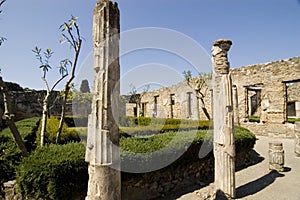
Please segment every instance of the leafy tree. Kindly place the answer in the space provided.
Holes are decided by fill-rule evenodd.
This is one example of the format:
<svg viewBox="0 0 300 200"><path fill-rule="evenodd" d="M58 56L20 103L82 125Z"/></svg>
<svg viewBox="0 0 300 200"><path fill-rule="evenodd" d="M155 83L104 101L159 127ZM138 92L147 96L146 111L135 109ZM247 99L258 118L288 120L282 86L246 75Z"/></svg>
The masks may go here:
<svg viewBox="0 0 300 200"><path fill-rule="evenodd" d="M65 85L64 90L64 95L63 99L61 119L60 124L58 128L57 139L58 140L61 132L65 114L65 109L67 100L68 92L69 92L71 83L75 76L75 71L82 41L77 23L77 19L73 15L68 22L63 23L60 27L62 33L62 37L60 41L62 43L66 41L74 50L75 54L73 62L68 59L63 59L65 60L60 61L59 70L60 78L55 82L51 88L50 88L48 83L46 79L47 72L52 68L49 61L53 54L52 50L48 48L47 50L42 53L42 50L36 46L33 51L35 54L41 65L39 67L43 72L42 81L44 82L46 89L46 94L43 101L42 125L41 132L41 146L44 146L47 119L48 113L49 102L50 95L58 84L65 78L69 75L68 71L68 67L71 67L71 73L69 78Z"/></svg>
<svg viewBox="0 0 300 200"><path fill-rule="evenodd" d="M60 28L63 33L62 32L62 37L61 42L67 41L67 43L69 43L71 47L74 51L74 55L73 62L71 62L67 59L63 61L63 66L66 64L70 64L72 65L71 70L71 75L65 85L64 90L63 102L62 106L62 110L59 127L58 128L56 139L56 143L58 143L60 138L64 121L66 109L66 105L68 100L68 95L70 91L72 84L73 79L75 78L75 72L79 55L81 47L82 41L78 24L77 23L77 18L76 18L72 16L72 17L69 21L64 23ZM65 68L62 67L62 73Z"/></svg>
<svg viewBox="0 0 300 200"><path fill-rule="evenodd" d="M201 106L201 108L208 120L212 119L211 118L206 108L204 98L206 97L208 89L208 81L211 80L211 73L200 73L198 78L192 78L192 74L190 70L187 71L184 71L183 74L185 78L185 80L190 87L193 88L195 96L196 96L199 103L199 106Z"/></svg>
<svg viewBox="0 0 300 200"><path fill-rule="evenodd" d="M61 62L61 64L60 68L65 68L65 70L59 70L61 75L59 79L55 82L51 88L50 88L48 83L46 79L47 72L52 68L49 63L49 60L53 54L54 53L50 50L52 49L47 49L42 56L42 51L40 48L36 47L34 48L36 49L32 50L36 55L36 57L39 61L41 65L39 67L43 72L42 80L46 88L46 95L44 96L43 103L42 119L41 138L40 146L44 146L45 137L47 120L49 109L49 99L51 94L54 90L57 85L68 75L67 66L68 62Z"/></svg>

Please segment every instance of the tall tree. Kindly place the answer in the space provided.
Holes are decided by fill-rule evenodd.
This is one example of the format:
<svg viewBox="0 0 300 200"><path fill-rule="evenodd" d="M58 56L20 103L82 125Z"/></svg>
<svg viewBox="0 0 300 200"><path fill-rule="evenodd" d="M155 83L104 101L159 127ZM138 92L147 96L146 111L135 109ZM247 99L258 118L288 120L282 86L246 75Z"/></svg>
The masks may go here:
<svg viewBox="0 0 300 200"><path fill-rule="evenodd" d="M61 42L66 41L70 44L71 47L74 51L74 55L73 62L70 62L72 66L71 69L71 74L68 80L65 85L64 90L62 109L60 121L56 137L56 143L58 143L60 139L60 137L62 130L63 125L66 111L66 104L68 100L68 95L72 85L72 82L75 77L75 72L79 55L81 47L82 41L78 24L77 25L77 20L76 18L72 16L72 18L67 22L66 22L60 27L62 32L62 38Z"/></svg>
<svg viewBox="0 0 300 200"><path fill-rule="evenodd" d="M53 53L51 49L47 49L44 53L43 51L44 56L42 55L42 51L40 48L36 47L34 48L36 49L32 50L36 55L36 57L39 61L41 65L39 67L43 72L42 80L45 86L46 90L46 95L44 96L43 103L42 120L42 124L40 136L40 146L44 146L45 142L45 138L46 128L48 113L49 103L49 99L51 94L55 88L68 74L67 66L70 64L70 60L66 59L60 62L60 69L59 67L60 78L55 82L51 88L50 88L47 80L46 79L47 72L52 68L49 63L49 60L53 54Z"/></svg>
<svg viewBox="0 0 300 200"><path fill-rule="evenodd" d="M185 78L185 80L190 87L193 88L194 92L194 93L203 112L208 120L212 119L211 118L209 113L207 110L204 99L206 97L208 89L208 85L207 83L211 78L211 74L207 73L200 73L198 78L192 78L192 74L190 70L187 71L184 71L183 74Z"/></svg>

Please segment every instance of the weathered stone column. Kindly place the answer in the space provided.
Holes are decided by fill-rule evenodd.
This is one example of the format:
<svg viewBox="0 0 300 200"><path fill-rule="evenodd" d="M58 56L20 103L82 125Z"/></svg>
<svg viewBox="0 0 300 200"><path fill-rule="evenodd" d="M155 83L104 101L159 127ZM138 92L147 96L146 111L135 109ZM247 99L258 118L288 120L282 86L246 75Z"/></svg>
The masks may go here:
<svg viewBox="0 0 300 200"><path fill-rule="evenodd" d="M89 174L88 191L86 200L117 200L121 199L120 155L119 149L118 118L118 103L120 92L120 86L119 82L120 76L119 53L119 35L120 31L119 18L119 12L118 5L108 0L100 0L96 5L94 12L93 32L94 46L94 82L93 91L92 111L89 116L88 127L88 133L86 153L86 160L89 164Z"/></svg>
<svg viewBox="0 0 300 200"><path fill-rule="evenodd" d="M213 88L214 104L214 146L215 168L215 188L218 196L220 193L225 195L229 198L235 198L235 153L234 130L233 102L232 97L232 83L231 78L229 72L230 65L228 61L227 54L232 44L231 40L221 39L214 42L212 49L213 72L214 90Z"/></svg>

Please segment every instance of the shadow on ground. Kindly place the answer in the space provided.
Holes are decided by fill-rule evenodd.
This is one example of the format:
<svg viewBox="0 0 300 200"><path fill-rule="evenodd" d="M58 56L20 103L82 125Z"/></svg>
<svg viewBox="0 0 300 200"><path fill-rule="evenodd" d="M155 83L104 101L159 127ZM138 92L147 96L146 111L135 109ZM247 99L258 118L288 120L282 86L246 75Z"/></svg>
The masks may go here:
<svg viewBox="0 0 300 200"><path fill-rule="evenodd" d="M244 164L240 164L236 167L236 171L239 171L246 168L257 164L263 161L265 158L263 157L258 153L254 150L251 150L250 155L251 157L250 162Z"/></svg>
<svg viewBox="0 0 300 200"><path fill-rule="evenodd" d="M170 194L164 197L160 197L152 199L150 200L172 200L177 199L184 195L188 193L191 193L204 187L205 187L214 181L213 174L212 174L211 178L210 178L204 182L195 181L195 179L192 180L188 183L184 187L179 190L176 191L172 194ZM238 171L259 163L263 161L265 159L261 155L254 150L252 150L250 155L251 157L250 162L243 164L239 164L239 165L236 169L236 171ZM244 186L241 186L240 192L241 196L247 191L246 187L244 190L242 187L246 186L245 184ZM246 194L246 196L248 195L250 194ZM221 200L221 196L220 199Z"/></svg>
<svg viewBox="0 0 300 200"><path fill-rule="evenodd" d="M284 177L285 175L278 172L279 171L272 170L274 171L271 171L267 174L263 176L258 179L241 186L237 188L236 193L237 198L242 198L256 193L262 190L272 184L276 179L280 177ZM283 171L287 172L291 170L291 168L285 167Z"/></svg>

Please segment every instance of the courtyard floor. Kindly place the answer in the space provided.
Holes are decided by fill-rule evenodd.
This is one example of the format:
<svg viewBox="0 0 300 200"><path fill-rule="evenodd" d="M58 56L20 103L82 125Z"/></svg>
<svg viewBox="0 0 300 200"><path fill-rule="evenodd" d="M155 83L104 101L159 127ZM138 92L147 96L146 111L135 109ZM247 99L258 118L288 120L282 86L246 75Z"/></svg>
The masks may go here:
<svg viewBox="0 0 300 200"><path fill-rule="evenodd" d="M300 157L297 157L294 152L294 139L271 138L263 136L258 136L254 149L259 155L261 161L256 164L242 170L236 172L236 185L237 199L250 200L300 200ZM269 164L268 151L269 141L282 141L285 155L285 159L284 172L270 171L268 168ZM186 192L182 191L178 194L174 194L163 199L193 200L210 199L208 194L212 191L213 184L199 189L199 186L194 188L188 188Z"/></svg>

